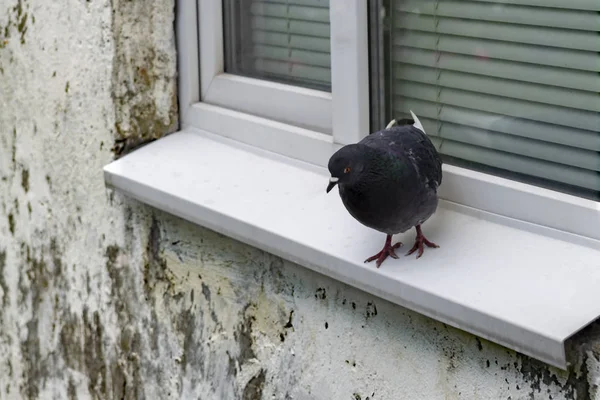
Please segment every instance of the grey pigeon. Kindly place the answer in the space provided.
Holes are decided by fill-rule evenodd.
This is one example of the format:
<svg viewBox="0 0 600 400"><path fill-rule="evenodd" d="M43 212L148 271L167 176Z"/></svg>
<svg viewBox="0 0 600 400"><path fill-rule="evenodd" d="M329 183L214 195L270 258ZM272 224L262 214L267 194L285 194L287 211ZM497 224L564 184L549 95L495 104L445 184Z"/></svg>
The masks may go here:
<svg viewBox="0 0 600 400"><path fill-rule="evenodd" d="M385 129L369 135L356 144L346 145L333 154L329 161L328 168L331 175L327 193L337 184L342 202L350 214L363 225L387 234L383 250L364 261L369 262L375 260L378 268L387 257L398 258L394 250L400 247L402 243L391 244L392 235L416 228L416 238L414 246L406 255L412 254L418 250L417 258L421 257L425 245L432 248L440 247L425 238L420 227L436 211L438 203L437 190L442 181L442 162L440 157L415 114L411 111L412 120L402 120L403 125L393 125L397 121L393 120Z"/></svg>

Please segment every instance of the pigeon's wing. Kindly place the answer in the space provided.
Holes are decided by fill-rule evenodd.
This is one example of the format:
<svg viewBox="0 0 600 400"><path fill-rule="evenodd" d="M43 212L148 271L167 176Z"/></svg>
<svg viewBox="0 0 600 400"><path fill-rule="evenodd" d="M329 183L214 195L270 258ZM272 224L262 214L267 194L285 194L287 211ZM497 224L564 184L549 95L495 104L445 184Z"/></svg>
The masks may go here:
<svg viewBox="0 0 600 400"><path fill-rule="evenodd" d="M405 125L401 126L395 126L369 135L359 142L362 144L411 162L416 168L419 174L424 177L428 185L435 189L441 184L442 180L441 159L432 142L423 131L411 125Z"/></svg>

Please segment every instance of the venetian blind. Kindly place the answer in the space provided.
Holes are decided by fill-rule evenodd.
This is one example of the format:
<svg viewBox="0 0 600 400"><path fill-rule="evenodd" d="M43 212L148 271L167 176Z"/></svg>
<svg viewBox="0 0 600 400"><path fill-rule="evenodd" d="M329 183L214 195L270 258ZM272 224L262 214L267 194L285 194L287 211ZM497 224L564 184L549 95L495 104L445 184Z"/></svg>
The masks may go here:
<svg viewBox="0 0 600 400"><path fill-rule="evenodd" d="M555 184L570 192L596 197L600 191L600 0L480 0L474 1L392 0L391 14L391 98L394 115L405 115L410 108L419 116L426 130L442 154L451 159L491 167L521 175L526 181L546 186Z"/></svg>
<svg viewBox="0 0 600 400"><path fill-rule="evenodd" d="M329 91L331 86L330 51L329 0L239 0L229 2L225 8L226 16L225 22L227 35L226 46L228 72L243 75L320 89Z"/></svg>

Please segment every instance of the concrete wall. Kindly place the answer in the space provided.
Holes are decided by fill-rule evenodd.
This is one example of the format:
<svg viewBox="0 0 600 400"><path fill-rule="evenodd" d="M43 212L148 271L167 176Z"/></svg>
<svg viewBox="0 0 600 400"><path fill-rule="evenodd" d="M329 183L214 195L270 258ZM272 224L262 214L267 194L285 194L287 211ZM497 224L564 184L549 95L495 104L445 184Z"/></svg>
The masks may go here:
<svg viewBox="0 0 600 400"><path fill-rule="evenodd" d="M600 364L595 340L576 350L577 363L569 372L562 372L262 252L132 201L104 188L102 166L143 142L172 131L177 128L176 71L173 0L60 0L0 0L0 303L0 399L157 399L161 398L220 399L373 399L574 399L597 398Z"/></svg>

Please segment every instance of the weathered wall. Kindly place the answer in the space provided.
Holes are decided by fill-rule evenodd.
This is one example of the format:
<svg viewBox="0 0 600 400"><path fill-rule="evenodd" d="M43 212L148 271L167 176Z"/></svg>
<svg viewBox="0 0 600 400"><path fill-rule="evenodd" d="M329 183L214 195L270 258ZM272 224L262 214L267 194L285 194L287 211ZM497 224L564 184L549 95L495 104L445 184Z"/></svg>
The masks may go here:
<svg viewBox="0 0 600 400"><path fill-rule="evenodd" d="M341 284L270 255L128 200L104 188L102 166L123 152L177 128L176 75L172 0L105 1L93 0L0 0L0 303L0 398L83 399L159 398L244 399L573 399L596 398L600 364L593 342L578 351L579 363L566 374Z"/></svg>

